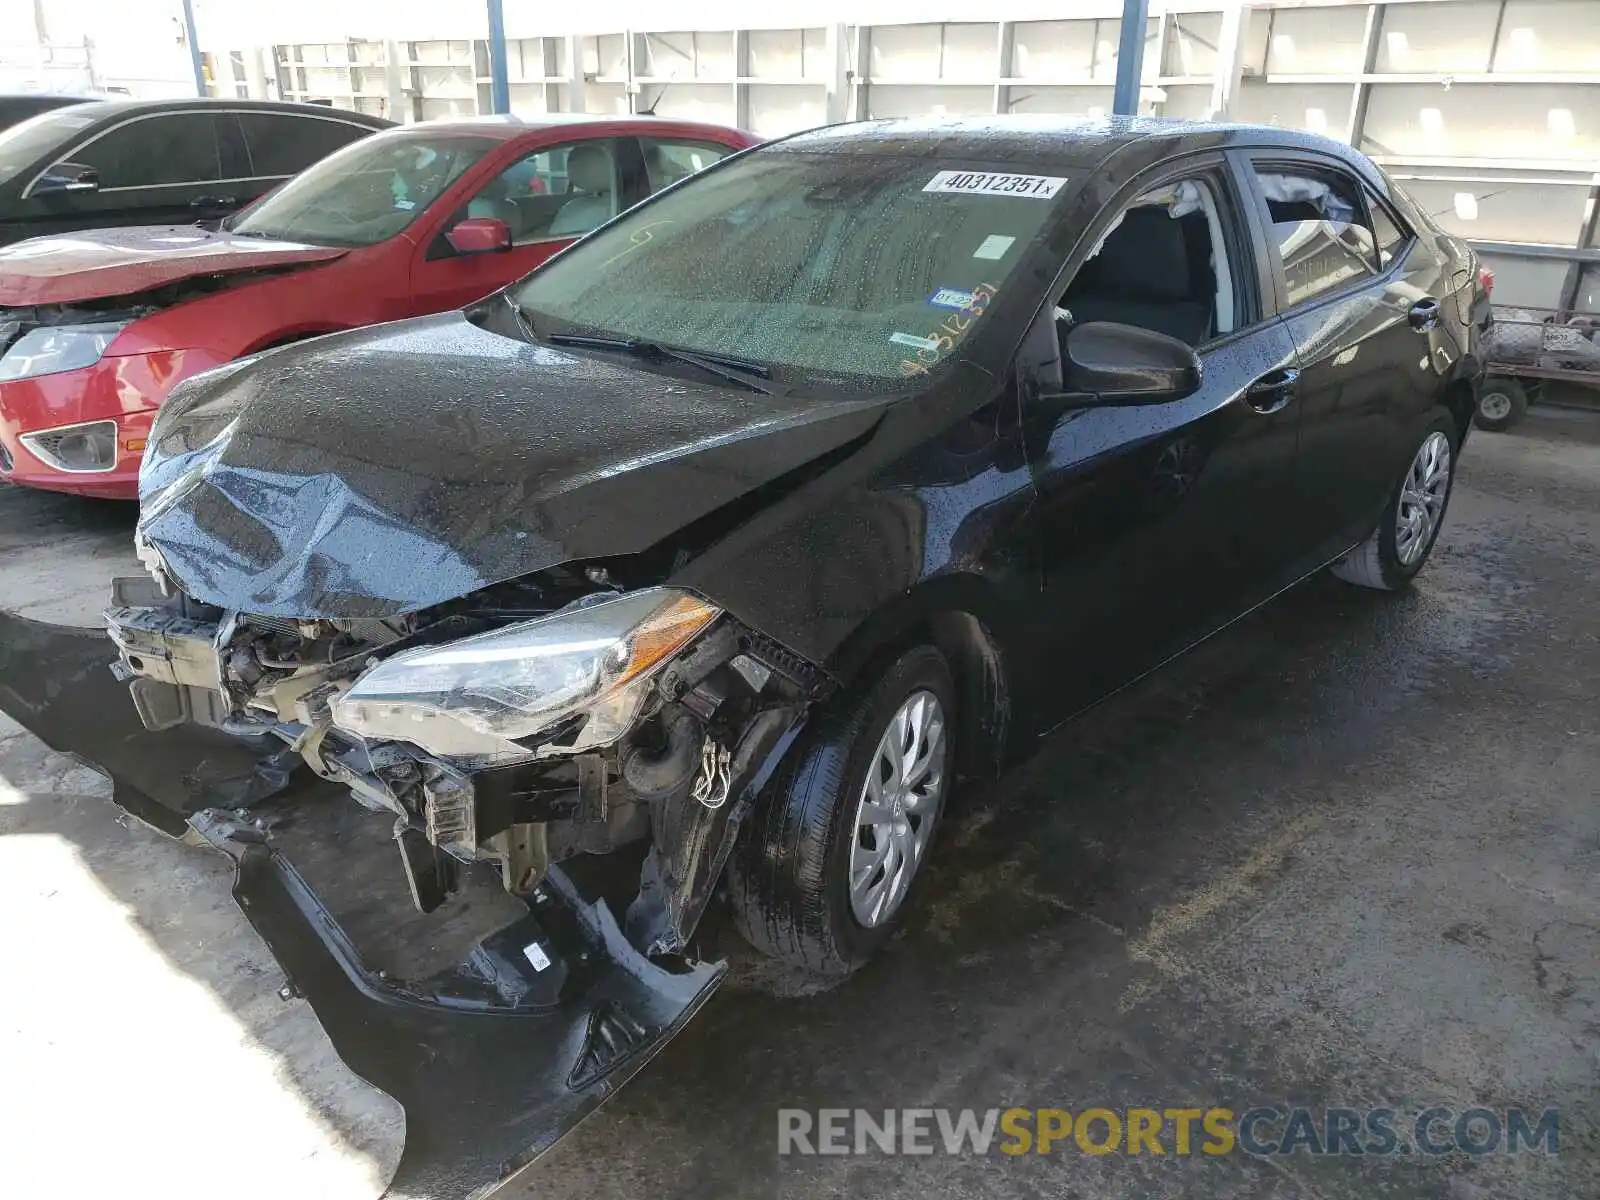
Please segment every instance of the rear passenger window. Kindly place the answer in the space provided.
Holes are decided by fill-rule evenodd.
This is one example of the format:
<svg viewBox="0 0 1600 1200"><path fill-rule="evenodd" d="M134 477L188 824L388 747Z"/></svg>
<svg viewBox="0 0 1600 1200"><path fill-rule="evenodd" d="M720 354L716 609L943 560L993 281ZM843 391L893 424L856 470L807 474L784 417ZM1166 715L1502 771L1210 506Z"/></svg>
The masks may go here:
<svg viewBox="0 0 1600 1200"><path fill-rule="evenodd" d="M1381 269L1387 269L1398 256L1402 255L1412 235L1402 228L1383 205L1368 193L1368 210L1371 214Z"/></svg>
<svg viewBox="0 0 1600 1200"><path fill-rule="evenodd" d="M1375 236L1367 221L1358 189L1351 180L1335 173L1308 172L1258 165L1255 174L1268 209L1272 237L1283 266L1290 306L1301 304L1376 271L1377 257Z"/></svg>
<svg viewBox="0 0 1600 1200"><path fill-rule="evenodd" d="M336 150L368 134L371 130L341 121L315 117L241 111L238 115L250 156L253 177L281 177L295 174Z"/></svg>

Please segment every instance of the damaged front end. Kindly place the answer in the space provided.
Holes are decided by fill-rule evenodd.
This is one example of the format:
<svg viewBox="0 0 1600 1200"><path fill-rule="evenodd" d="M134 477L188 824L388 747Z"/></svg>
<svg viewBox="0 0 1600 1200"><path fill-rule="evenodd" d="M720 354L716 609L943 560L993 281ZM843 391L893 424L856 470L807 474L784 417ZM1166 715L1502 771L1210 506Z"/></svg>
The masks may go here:
<svg viewBox="0 0 1600 1200"><path fill-rule="evenodd" d="M147 738L227 734L262 747L261 764L297 756L321 779L342 784L359 803L392 819L399 867L417 909L439 910L475 863L491 868L527 914L483 938L456 968L405 984L372 971L311 888L272 842L281 807L259 821L250 805L189 812L185 836L225 852L236 862L235 896L300 993L312 1003L346 1063L406 1106L409 1133L394 1195L481 1194L527 1163L640 1066L710 994L724 971L685 954L732 848L744 811L791 743L827 681L820 671L692 593L661 587L619 588L603 566L554 568L401 617L297 620L216 609L177 593L163 598L143 580L119 580L106 620L119 654L112 671L127 683ZM644 845L640 884L619 925L603 902L586 899L558 863ZM425 1059L398 1070L393 1057L411 1046Z"/></svg>
<svg viewBox="0 0 1600 1200"><path fill-rule="evenodd" d="M815 662L791 652L781 630L757 629L700 589L667 586L713 542L846 459L873 436L893 396L794 396L778 406L752 405L748 388L686 379L525 340L494 306L339 334L204 372L175 388L154 425L141 468L137 552L156 580L120 581L106 616L115 651L0 613L0 633L40 647L25 659L0 649L0 705L50 744L105 767L119 805L166 832L226 852L236 864L235 897L352 1068L406 1107L408 1145L392 1190L414 1196L481 1194L544 1150L656 1051L717 985L723 971L692 943L751 804L834 682Z"/></svg>
<svg viewBox="0 0 1600 1200"><path fill-rule="evenodd" d="M824 682L820 673L696 596L664 587L618 592L601 568L546 570L542 578L494 587L445 605L400 617L294 621L215 609L181 597L135 605L143 580L122 581L107 620L139 717L154 732L188 723L281 740L323 778L344 784L365 807L394 816L400 862L418 909L431 912L453 892L461 865L492 862L509 893L532 896L554 863L581 853L602 854L639 840L651 843L644 893L628 913L628 928L642 953L678 953L692 934L728 847L710 830L727 824L729 798L746 793Z"/></svg>

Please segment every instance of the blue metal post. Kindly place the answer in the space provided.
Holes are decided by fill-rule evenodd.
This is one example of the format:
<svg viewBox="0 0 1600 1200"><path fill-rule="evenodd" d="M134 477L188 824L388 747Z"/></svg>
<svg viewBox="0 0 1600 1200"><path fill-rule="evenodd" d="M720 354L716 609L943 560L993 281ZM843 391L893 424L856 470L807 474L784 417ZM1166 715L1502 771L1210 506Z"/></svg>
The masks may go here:
<svg viewBox="0 0 1600 1200"><path fill-rule="evenodd" d="M497 115L510 113L508 68L503 9L503 0L487 0L490 72L491 78L491 108Z"/></svg>
<svg viewBox="0 0 1600 1200"><path fill-rule="evenodd" d="M1142 63L1147 24L1148 0L1124 0L1120 31L1117 67L1112 112L1119 115L1137 115Z"/></svg>
<svg viewBox="0 0 1600 1200"><path fill-rule="evenodd" d="M192 0L183 0L182 8L185 25L185 37L188 47L197 95L204 98L207 93L203 59L198 40Z"/></svg>

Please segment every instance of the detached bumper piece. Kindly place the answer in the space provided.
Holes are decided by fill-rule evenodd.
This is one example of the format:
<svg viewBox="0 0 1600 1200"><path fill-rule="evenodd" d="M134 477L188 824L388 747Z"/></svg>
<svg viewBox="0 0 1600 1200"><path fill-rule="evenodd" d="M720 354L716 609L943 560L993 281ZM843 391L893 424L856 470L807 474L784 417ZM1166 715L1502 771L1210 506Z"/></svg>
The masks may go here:
<svg viewBox="0 0 1600 1200"><path fill-rule="evenodd" d="M457 967L426 980L403 984L365 968L353 945L289 861L269 846L265 833L225 812L207 811L190 818L193 830L235 861L234 897L287 974L294 990L309 1001L341 1057L357 1074L398 1101L406 1112L406 1145L387 1195L408 1200L485 1196L535 1159L628 1080L694 1015L724 976L721 963L673 975L651 963L630 947L604 903L586 904L559 870L553 868L527 917L488 936Z"/></svg>
<svg viewBox="0 0 1600 1200"><path fill-rule="evenodd" d="M117 653L102 631L54 625L0 612L0 709L57 752L71 754L106 773L112 779L114 800L121 808L169 837L185 837L187 816L206 807L247 807L284 790L300 759L275 739L240 737L197 725L151 733L128 700L128 687L112 674Z"/></svg>
<svg viewBox="0 0 1600 1200"><path fill-rule="evenodd" d="M58 751L74 754L111 775L115 803L165 834L226 853L235 864L234 899L322 1023L339 1055L355 1073L399 1102L406 1112L406 1144L387 1194L405 1200L447 1200L488 1195L621 1087L694 1015L724 977L724 965L686 965L681 973L663 970L630 946L604 902L587 903L558 868L553 867L523 915L480 940L455 967L416 981L400 981L371 969L306 880L275 846L251 807L272 796L263 814L283 814L298 802L345 798L321 782L288 796L290 765L281 749L190 725L155 733L145 728L110 669L114 649L98 632L47 625L0 612L0 708Z"/></svg>

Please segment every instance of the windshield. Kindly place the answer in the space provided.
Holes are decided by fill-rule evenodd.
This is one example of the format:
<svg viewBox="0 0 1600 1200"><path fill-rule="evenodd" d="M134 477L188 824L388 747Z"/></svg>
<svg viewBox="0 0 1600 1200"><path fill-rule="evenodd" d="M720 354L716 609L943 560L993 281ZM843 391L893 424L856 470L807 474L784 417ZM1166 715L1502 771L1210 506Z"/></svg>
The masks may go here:
<svg viewBox="0 0 1600 1200"><path fill-rule="evenodd" d="M237 234L323 245L356 247L374 245L400 233L425 211L453 181L499 143L494 139L470 136L424 136L403 132L362 139L318 162L245 211L229 228Z"/></svg>
<svg viewBox="0 0 1600 1200"><path fill-rule="evenodd" d="M93 123L95 116L73 112L70 107L40 114L0 131L0 182L6 182L59 147L65 149L64 143L74 134Z"/></svg>
<svg viewBox="0 0 1600 1200"><path fill-rule="evenodd" d="M585 239L513 289L512 297L539 333L560 327L720 354L826 375L846 374L880 380L925 374L943 362L979 326L985 306L999 292L1066 195L1061 176L899 157L774 150L750 154L711 170Z"/></svg>

